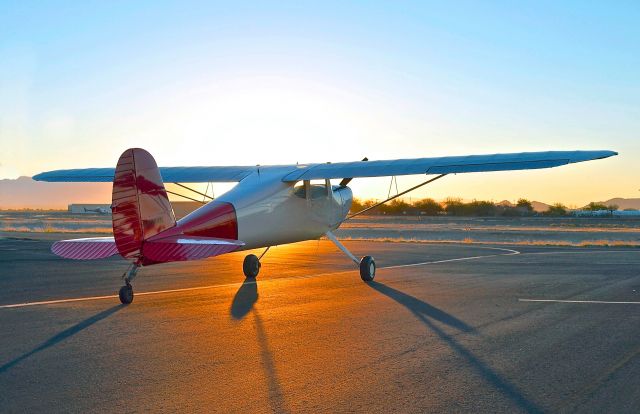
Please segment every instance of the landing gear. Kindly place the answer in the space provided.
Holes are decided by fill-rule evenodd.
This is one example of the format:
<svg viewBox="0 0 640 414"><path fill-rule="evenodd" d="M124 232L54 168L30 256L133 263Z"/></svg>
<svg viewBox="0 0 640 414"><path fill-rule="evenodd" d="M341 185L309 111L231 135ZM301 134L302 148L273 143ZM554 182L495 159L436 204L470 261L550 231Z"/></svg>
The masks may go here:
<svg viewBox="0 0 640 414"><path fill-rule="evenodd" d="M326 236L355 263L359 266L361 279L366 282L373 281L375 274L376 270L376 266L374 258L370 256L366 256L359 260L343 245L331 232L327 232Z"/></svg>
<svg viewBox="0 0 640 414"><path fill-rule="evenodd" d="M131 285L129 284L125 284L127 285L121 287L119 293L119 298L122 304L128 304L132 303L134 296L133 289Z"/></svg>
<svg viewBox="0 0 640 414"><path fill-rule="evenodd" d="M361 279L366 282L373 281L375 277L376 268L375 259L371 256L366 256L361 259L359 266Z"/></svg>
<svg viewBox="0 0 640 414"><path fill-rule="evenodd" d="M255 278L258 274L261 266L259 258L255 254L250 254L245 257L243 264L243 271L244 275L248 278Z"/></svg>
<svg viewBox="0 0 640 414"><path fill-rule="evenodd" d="M122 304L128 304L132 303L134 296L133 288L130 282L136 277L139 266L136 264L132 264L130 268L122 275L123 280L125 281L125 285L120 288L119 293L119 298Z"/></svg>

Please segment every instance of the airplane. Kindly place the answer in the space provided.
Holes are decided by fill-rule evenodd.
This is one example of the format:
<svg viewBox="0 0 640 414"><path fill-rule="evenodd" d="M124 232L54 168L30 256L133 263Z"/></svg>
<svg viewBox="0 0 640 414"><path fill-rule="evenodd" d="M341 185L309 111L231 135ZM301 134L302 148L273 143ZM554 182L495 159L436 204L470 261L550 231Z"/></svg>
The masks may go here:
<svg viewBox="0 0 640 414"><path fill-rule="evenodd" d="M95 208L95 209L84 207L84 212L87 213L91 213L89 212L100 214L106 214L109 212L107 208L101 207Z"/></svg>
<svg viewBox="0 0 640 414"><path fill-rule="evenodd" d="M248 278L256 278L261 268L260 259L274 246L327 237L358 266L361 279L366 282L373 281L376 271L375 259L368 255L358 259L332 234L344 221L364 212L365 210L349 215L353 197L349 184L353 178L426 174L435 176L424 182L385 200L372 207L382 204L450 174L549 168L568 164L605 158L617 155L615 151L554 151L369 161L307 164L300 165L159 167L149 152L139 148L129 148L121 155L115 168L93 168L49 171L33 176L35 180L53 182L113 182L112 197L112 217L113 237L102 237L64 240L54 243L51 249L54 254L68 259L99 259L119 254L132 264L122 276L124 283L119 292L120 302L130 305L134 296L132 282L141 267L162 263L202 259L237 251L265 248L262 255L248 254L243 261L243 273ZM179 220L175 216L163 182L172 182L190 190L182 183L237 182L235 187ZM331 179L342 179L338 185L332 185Z"/></svg>

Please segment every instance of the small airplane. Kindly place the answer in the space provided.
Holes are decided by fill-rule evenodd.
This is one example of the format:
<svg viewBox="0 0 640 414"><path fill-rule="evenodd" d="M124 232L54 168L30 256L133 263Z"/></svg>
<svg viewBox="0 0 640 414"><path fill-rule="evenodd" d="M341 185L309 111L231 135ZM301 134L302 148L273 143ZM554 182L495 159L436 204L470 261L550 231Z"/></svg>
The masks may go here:
<svg viewBox="0 0 640 414"><path fill-rule="evenodd" d="M152 155L140 148L130 148L121 155L115 168L94 168L50 171L33 176L35 180L53 182L113 182L112 199L112 216L113 236L58 241L50 248L55 255L71 259L99 259L118 254L132 263L122 276L124 283L119 292L120 301L126 305L133 301L132 281L141 267L160 263L202 259L235 251L266 248L260 256L249 254L244 259L243 272L246 277L255 279L261 268L260 260L272 246L326 237L358 265L362 281L373 281L376 271L375 259L369 255L357 259L332 233L345 221L365 211L349 214L352 203L352 192L348 185L353 178L425 174L435 176L422 183L374 205L370 209L450 174L547 168L618 155L613 151L557 151L369 161L295 165L245 166L158 167ZM164 182L170 182L208 197L180 183L239 182L232 189L177 221L167 195ZM331 179L342 179L338 185L332 185Z"/></svg>
<svg viewBox="0 0 640 414"><path fill-rule="evenodd" d="M84 212L86 213L90 213L105 214L109 213L108 209L103 207L91 208L84 207Z"/></svg>

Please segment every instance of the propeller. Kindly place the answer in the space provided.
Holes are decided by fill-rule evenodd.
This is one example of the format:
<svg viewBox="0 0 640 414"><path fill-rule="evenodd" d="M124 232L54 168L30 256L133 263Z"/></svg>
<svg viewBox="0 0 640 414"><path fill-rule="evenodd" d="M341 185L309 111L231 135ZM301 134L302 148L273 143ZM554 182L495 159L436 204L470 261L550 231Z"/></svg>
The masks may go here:
<svg viewBox="0 0 640 414"><path fill-rule="evenodd" d="M353 178L354 177L351 177L347 178L343 178L339 184L340 187L345 187L350 183ZM365 157L361 160L364 161L368 161L368 159L369 158Z"/></svg>

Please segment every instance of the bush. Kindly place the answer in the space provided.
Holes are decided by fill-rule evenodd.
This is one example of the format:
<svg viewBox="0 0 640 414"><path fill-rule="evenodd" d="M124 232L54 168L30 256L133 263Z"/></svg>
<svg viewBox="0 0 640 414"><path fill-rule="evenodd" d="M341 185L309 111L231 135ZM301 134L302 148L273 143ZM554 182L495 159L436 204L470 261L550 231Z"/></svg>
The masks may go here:
<svg viewBox="0 0 640 414"><path fill-rule="evenodd" d="M584 209L584 210L595 211L605 210L609 210L608 206L605 205L605 204L593 202L590 202Z"/></svg>
<svg viewBox="0 0 640 414"><path fill-rule="evenodd" d="M532 204L529 200L522 198L521 198L517 200L516 208L524 211L525 212L531 213L533 212L533 208Z"/></svg>
<svg viewBox="0 0 640 414"><path fill-rule="evenodd" d="M555 203L554 205L550 206L549 210L548 210L542 214L544 214L550 216L565 216L567 213L567 207L560 203Z"/></svg>
<svg viewBox="0 0 640 414"><path fill-rule="evenodd" d="M434 216L444 211L444 210L441 204L430 198L427 198L416 201L413 205L418 212L418 214L426 215L430 216Z"/></svg>

